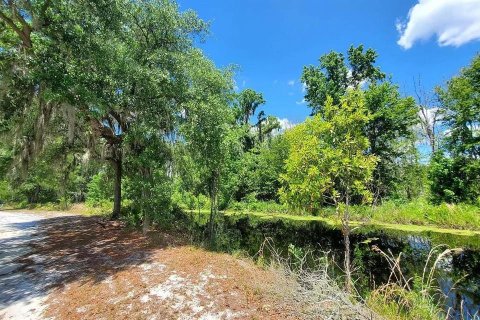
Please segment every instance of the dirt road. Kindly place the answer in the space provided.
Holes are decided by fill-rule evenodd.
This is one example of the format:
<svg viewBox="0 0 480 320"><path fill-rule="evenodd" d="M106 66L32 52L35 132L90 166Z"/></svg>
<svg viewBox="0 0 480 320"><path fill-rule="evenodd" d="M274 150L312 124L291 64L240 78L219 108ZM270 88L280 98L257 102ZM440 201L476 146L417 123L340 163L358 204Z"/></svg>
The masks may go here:
<svg viewBox="0 0 480 320"><path fill-rule="evenodd" d="M52 282L52 277L47 275L41 276L42 270L35 268L40 266L41 258L33 252L33 244L42 240L45 236L39 229L41 219L51 218L55 215L49 214L34 214L15 212L8 212L2 211L0 214L0 317L7 319L36 319L40 318L45 306L44 302L47 295L47 288Z"/></svg>
<svg viewBox="0 0 480 320"><path fill-rule="evenodd" d="M240 260L228 255L209 252L190 246L168 234L158 234L148 239L136 232L127 231L118 224L100 224L98 218L62 214L0 211L0 319L40 319L44 318L65 319L250 319L258 318L283 319L282 312L271 307L272 302L268 296L263 294L266 284L274 280L272 275L246 260Z"/></svg>

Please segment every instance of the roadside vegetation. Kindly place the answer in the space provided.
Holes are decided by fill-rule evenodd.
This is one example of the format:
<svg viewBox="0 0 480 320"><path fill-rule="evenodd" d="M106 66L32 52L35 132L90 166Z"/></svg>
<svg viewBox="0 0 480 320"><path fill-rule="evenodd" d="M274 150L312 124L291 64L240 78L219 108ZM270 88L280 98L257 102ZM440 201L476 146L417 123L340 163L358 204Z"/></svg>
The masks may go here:
<svg viewBox="0 0 480 320"><path fill-rule="evenodd" d="M311 109L311 117L291 128L282 128L280 120L262 109L267 102L262 93L249 88L241 91L235 88L235 67L218 68L197 46L208 34L208 24L191 11L181 12L177 4L168 0L141 1L113 0L99 1L3 1L0 8L0 201L8 206L64 210L83 202L89 215L107 213L110 219L123 220L133 227L141 227L144 233L175 218L178 212L207 213L207 226L203 235L210 247L215 247L220 212L326 219L340 228L344 247L342 269L345 275L341 289L354 296L352 230L362 224L397 224L480 231L480 54L448 81L439 84L434 92L427 92L417 83L417 96L403 96L399 86L377 63L377 51L362 45L348 47L346 52L319 53L319 64L306 66L298 71L305 88L305 101ZM375 305L384 301L385 309L374 309L393 319L399 315L398 300L416 306L427 305L426 309L408 319L446 317L429 307L431 300L416 288L400 283L373 292L369 299Z"/></svg>
<svg viewBox="0 0 480 320"><path fill-rule="evenodd" d="M470 230L480 230L480 209L477 205L465 203L453 204L444 203L437 205L432 204L422 197L409 202L385 201L381 205L375 206L354 205L351 209L351 220L356 222L373 223L378 222L396 224L426 226L432 226L440 228ZM237 203L226 210L226 212L230 212L276 214L286 214L300 217L315 217L328 218L334 220L338 218L334 208L323 208L313 216L306 213L291 210L286 206L277 203L255 202L250 203Z"/></svg>

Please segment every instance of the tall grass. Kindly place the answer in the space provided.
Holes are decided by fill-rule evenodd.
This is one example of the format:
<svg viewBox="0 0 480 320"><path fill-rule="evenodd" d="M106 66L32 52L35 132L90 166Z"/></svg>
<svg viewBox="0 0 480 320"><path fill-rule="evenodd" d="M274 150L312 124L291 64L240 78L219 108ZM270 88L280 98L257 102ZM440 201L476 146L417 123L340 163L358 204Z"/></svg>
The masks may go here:
<svg viewBox="0 0 480 320"><path fill-rule="evenodd" d="M431 204L425 199L420 198L409 202L405 202L387 201L378 206L370 206L366 205L352 206L351 211L351 221L374 222L396 224L431 226L454 229L480 230L480 206L469 204L445 204L435 205ZM273 202L257 202L237 202L232 204L227 211L247 213L257 213L302 215L309 216L308 214L293 210L284 205ZM335 220L337 217L334 208L325 207L317 213L318 216L328 218Z"/></svg>
<svg viewBox="0 0 480 320"><path fill-rule="evenodd" d="M379 248L374 246L373 250L381 255L386 261L390 268L391 272L388 282L373 290L367 297L366 302L369 307L387 319L414 320L427 320L450 319L451 314L456 313L460 313L461 319L474 319L471 315L467 315L461 310L445 310L441 307L446 297L435 283L435 273L439 264L444 259L448 256L459 252L463 249L441 249L446 247L442 245L432 248L427 257L422 275L419 275L414 278L406 278L401 268L402 256L401 252L396 258L391 252L384 252Z"/></svg>
<svg viewBox="0 0 480 320"><path fill-rule="evenodd" d="M250 201L246 202L235 202L230 205L228 209L231 211L238 212L246 213L251 212L274 213L289 213L291 210L287 206L277 203L273 201Z"/></svg>
<svg viewBox="0 0 480 320"><path fill-rule="evenodd" d="M386 223L401 224L428 225L447 228L462 229L480 229L480 207L468 204L447 204L433 205L429 203L424 199L420 199L406 203L397 203L393 201L386 202L379 206L374 207L360 206L353 208L354 213L352 219L357 220L371 219L372 220Z"/></svg>

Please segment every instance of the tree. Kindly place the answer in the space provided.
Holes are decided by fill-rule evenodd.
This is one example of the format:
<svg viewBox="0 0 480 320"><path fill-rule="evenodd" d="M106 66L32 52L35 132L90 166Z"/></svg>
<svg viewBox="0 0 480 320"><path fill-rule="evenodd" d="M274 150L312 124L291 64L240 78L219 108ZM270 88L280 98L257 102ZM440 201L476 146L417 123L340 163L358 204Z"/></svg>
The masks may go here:
<svg viewBox="0 0 480 320"><path fill-rule="evenodd" d="M439 126L441 119L440 108L434 105L434 100L431 95L426 92L422 86L420 80L418 80L418 83L414 81L414 85L417 103L419 110L418 114L420 127L422 136L428 143L430 147L432 156L437 151L439 142Z"/></svg>
<svg viewBox="0 0 480 320"><path fill-rule="evenodd" d="M259 116L258 126L259 134L259 143L263 143L266 137L271 140L275 131L281 129L281 126L279 121L277 117L271 116L266 116L266 118L264 112L261 117Z"/></svg>
<svg viewBox="0 0 480 320"><path fill-rule="evenodd" d="M133 213L140 218L142 222L143 232L148 233L153 219L160 218L160 214L170 213L171 207L172 183L172 177L169 173L172 160L172 153L167 137L160 126L152 126L147 122L137 121L131 129L125 138L126 152L125 162L127 182L126 185L126 194L129 199L136 199L132 204Z"/></svg>
<svg viewBox="0 0 480 320"><path fill-rule="evenodd" d="M391 182L393 184L393 193L389 196L397 200L411 201L421 196L425 193L425 189L428 185L427 176L427 170L428 166L420 161L420 154L417 148L416 141L414 140L405 140L399 142L398 149L403 149L400 156L392 163L392 165L396 179Z"/></svg>
<svg viewBox="0 0 480 320"><path fill-rule="evenodd" d="M289 144L289 153L285 167L286 172L281 177L284 185L280 190L281 199L293 207L317 209L325 205L334 205L341 216L345 247L345 259L346 285L347 291L351 291L350 240L349 209L353 198L357 197L364 201L371 200L371 193L367 187L372 178L377 159L374 155L367 155L366 152L369 147L369 142L363 131L364 126L370 119L363 94L358 91L349 91L340 101L339 105L334 104L333 98L328 97L321 114L316 115L286 133L286 137Z"/></svg>
<svg viewBox="0 0 480 320"><path fill-rule="evenodd" d="M79 160L84 156L88 145L89 135L84 119L79 118L74 107L50 90L49 83L45 79L65 73L65 67L55 72L47 66L52 59L44 60L46 56L42 54L52 38L55 29L58 25L55 19L64 2L40 1L5 1L0 4L0 112L1 134L10 137L4 147L8 149L11 156L7 165L9 169L8 177L15 188L22 189L24 184L32 185L32 178L42 171L42 162L48 159L54 177L59 179L55 189L58 197L65 201L70 197L82 200L85 183L77 186L79 190L74 193L71 189L74 180L81 181L83 176L75 178L72 173L85 165ZM88 12L91 6L83 9ZM39 183L33 188L38 189Z"/></svg>
<svg viewBox="0 0 480 320"><path fill-rule="evenodd" d="M21 160L21 167L28 169L29 164L42 151L47 132L52 124L52 115L62 113L62 109L69 111L66 121L70 126L68 140L75 136L70 135L78 122L90 122L85 113L74 111L99 111L98 104L93 108L86 103L93 100L94 94L75 90L74 84L91 81L92 84L99 84L98 78L92 77L87 80L81 76L89 75L88 70L100 66L111 66L105 62L114 61L105 48L114 41L105 41L103 48L96 46L106 39L106 24L111 39L115 39L114 35L123 19L118 19L119 7L116 3L84 3L80 1L69 3L58 1L47 1L13 1L3 2L0 17L6 22L7 30L16 34L20 42L11 42L12 47L2 52L9 52L8 60L10 64L5 64L2 72L5 78L12 79L5 87L6 96L25 96L24 101L17 99L6 99L7 108L14 108L18 110L9 120L12 129L16 128L31 129L27 137L20 137L16 154ZM92 52L97 53L96 57L104 57L106 61L95 61L91 56L88 65L78 66L78 61ZM13 86L17 83L27 83L19 89ZM98 75L94 72L96 76L105 76L98 67ZM30 122L23 121L22 114L27 116ZM109 133L108 137L116 140L115 134ZM96 87L95 91L102 92L102 87ZM105 5L109 6L108 15ZM102 81L106 83L106 76Z"/></svg>
<svg viewBox="0 0 480 320"><path fill-rule="evenodd" d="M39 64L35 60L36 55L34 51L41 40L41 36L50 20L48 12L55 5L48 1L36 1L32 3L28 1L2 1L0 5L0 103L3 124L13 138L12 145L14 151L11 159L24 177L29 165L42 150L45 137L45 129L48 125L54 108L58 105L58 101L52 97L46 97L46 85L39 81L36 76Z"/></svg>
<svg viewBox="0 0 480 320"><path fill-rule="evenodd" d="M260 146L259 147L254 155L255 158L252 164L244 166L247 173L247 178L251 183L251 190L246 190L255 194L257 199L265 201L271 200L278 201L278 191L281 187L280 178L281 174L284 173L284 163L288 155L288 145L284 135L277 135L268 142Z"/></svg>
<svg viewBox="0 0 480 320"><path fill-rule="evenodd" d="M431 186L432 198L434 202L444 201L449 202L457 202L464 201L473 202L477 201L480 194L480 86L480 55L477 55L469 66L461 70L460 74L448 81L445 89L436 88L440 103L440 111L443 122L448 128L445 134L445 144L444 149L437 152L432 160L429 176L432 180Z"/></svg>
<svg viewBox="0 0 480 320"><path fill-rule="evenodd" d="M82 112L90 119L95 133L105 141L109 151L108 158L115 169L114 206L112 217L116 218L120 215L122 167L125 147L124 141L130 129L137 122L141 122L143 127L153 128L165 135L174 128L175 114L179 112L181 102L185 100L188 83L186 67L186 59L190 58L193 38L204 30L205 24L191 12L180 13L176 4L166 1L143 1L133 3L129 2L123 3L123 25L117 37L112 37L112 32L104 32L92 39L88 38L73 64L79 68L75 74L82 75L76 82L76 89L81 92L88 92L88 96L92 95L94 99L85 101L86 108L82 108ZM90 72L84 72L86 65L99 65ZM98 79L97 83L90 79Z"/></svg>
<svg viewBox="0 0 480 320"><path fill-rule="evenodd" d="M110 161L115 173L113 218L118 218L120 214L123 165L126 147L124 141L130 130L141 117L143 123L158 127L164 134L172 130L175 116L179 111L179 105L185 97L185 92L189 85L185 70L186 60L193 47L193 40L205 30L206 24L189 11L180 13L176 4L168 0L140 1L107 0L96 2L79 0L71 2L38 1L31 7L29 1L10 1L6 4L2 3L2 18L22 41L17 47L35 48L32 50L16 50L21 53L25 52L33 63L24 65L30 76L29 87L37 99L41 111L34 140L44 141L42 128L49 123L51 109L61 105L74 106L79 118L90 124L90 130L106 145L105 158ZM25 42L22 34L16 30L22 22L21 17L33 26L36 20L43 21L31 42ZM13 58L15 65L21 62L24 55L16 54ZM19 22L9 23L8 18L18 18ZM12 16L6 16L7 9L12 12ZM20 4L24 7L15 11ZM27 102L29 108L33 103Z"/></svg>
<svg viewBox="0 0 480 320"><path fill-rule="evenodd" d="M244 146L243 148L246 153L255 146L257 142L262 143L259 141L263 140L263 124L266 120L265 113L264 111L260 111L257 116L257 122L253 124L250 124L250 119L255 113L260 105L264 105L265 101L261 93L259 93L251 89L246 89L236 95L236 101L234 109L236 120L243 130L243 134L241 138Z"/></svg>
<svg viewBox="0 0 480 320"><path fill-rule="evenodd" d="M305 84L307 89L305 98L312 110L312 114L322 113L328 96L332 98L334 104L338 104L349 88L356 88L366 82L373 82L384 79L385 75L374 64L378 54L372 49L367 49L364 53L364 47L361 45L357 47L351 46L348 51L348 65L345 61L343 54L335 52L331 52L319 58L320 65L304 67L301 79Z"/></svg>
<svg viewBox="0 0 480 320"><path fill-rule="evenodd" d="M364 134L368 138L370 147L368 153L378 157L378 162L374 174L374 179L369 189L374 193L374 203L383 198L391 196L397 192L396 187L403 178L404 172L400 170L402 166L400 162L402 159L413 158L410 153L415 153L416 149L408 147L415 141L414 127L418 122L417 114L418 110L413 99L409 97L405 98L401 97L397 86L389 82L385 81L380 83L371 83L365 91L365 104L371 117L364 128Z"/></svg>
<svg viewBox="0 0 480 320"><path fill-rule="evenodd" d="M249 196L264 201L278 201L278 191L281 185L279 180L280 174L284 172L284 162L287 158L288 150L287 143L284 135L277 135L264 143L258 145L246 152L237 160L238 164L235 169L230 174L236 179L235 186L234 197L236 201L241 201Z"/></svg>
<svg viewBox="0 0 480 320"><path fill-rule="evenodd" d="M244 125L248 125L251 116L254 115L257 108L265 103L265 101L261 93L256 92L251 89L244 89L238 96L238 101L240 113L240 120Z"/></svg>
<svg viewBox="0 0 480 320"><path fill-rule="evenodd" d="M262 133L263 124L267 119L265 115L265 113L263 110L259 112L257 116L257 120L258 120L256 125L258 132L258 139L259 143L262 143L263 141L263 131Z"/></svg>
<svg viewBox="0 0 480 320"><path fill-rule="evenodd" d="M449 132L445 140L447 150L454 156L462 156L473 160L480 159L480 60L480 54L475 57L469 66L461 70L460 74L448 81L446 89L437 88L437 92L440 102L442 119L449 128Z"/></svg>
<svg viewBox="0 0 480 320"><path fill-rule="evenodd" d="M443 202L451 203L466 202L476 202L480 194L479 190L480 186L480 180L479 176L480 168L480 162L473 162L464 157L448 157L441 151L437 151L431 158L428 174L430 185L430 200L435 204L439 204Z"/></svg>
<svg viewBox="0 0 480 320"><path fill-rule="evenodd" d="M321 57L319 66L308 66L303 69L302 80L306 86L306 93L305 98L312 110L312 114L323 114L326 101L330 96L334 104L338 104L349 89L364 88L365 96L365 105L371 115L363 130L370 143L369 153L378 157L379 161L374 174L374 179L370 186L371 191L375 194L374 201L395 194L395 186L400 179L402 173L397 170L397 161L402 158L405 148L398 148L402 140L414 140L413 127L417 122L417 109L412 98L402 98L399 93L398 87L385 79L385 75L375 63L378 54L372 49L365 50L361 44L357 47L350 47L348 51L348 61L346 62L342 53L332 52Z"/></svg>
<svg viewBox="0 0 480 320"><path fill-rule="evenodd" d="M233 110L230 106L233 96L233 84L230 70L220 71L197 50L191 57L188 67L193 83L189 90L189 98L184 105L185 111L185 119L180 131L184 135L186 145L192 157L198 166L206 186L210 199L209 238L213 243L214 237L214 227L218 209L218 196L222 178L231 146L238 142L238 138L231 135L231 127L235 124Z"/></svg>

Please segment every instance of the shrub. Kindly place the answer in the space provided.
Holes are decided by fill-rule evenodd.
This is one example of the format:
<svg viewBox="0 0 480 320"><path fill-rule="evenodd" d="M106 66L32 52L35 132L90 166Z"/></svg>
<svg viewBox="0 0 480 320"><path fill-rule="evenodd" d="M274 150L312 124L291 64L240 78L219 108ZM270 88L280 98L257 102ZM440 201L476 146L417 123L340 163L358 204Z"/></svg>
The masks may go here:
<svg viewBox="0 0 480 320"><path fill-rule="evenodd" d="M441 203L437 205L430 204L427 200L421 198L414 201L406 203L397 203L393 201L388 201L377 207L358 206L354 208L354 219L359 220L366 218L382 222L391 223L426 225L432 225L460 229L465 229L480 228L480 208L476 205L463 203L457 204L453 204Z"/></svg>
<svg viewBox="0 0 480 320"><path fill-rule="evenodd" d="M181 208L192 210L206 210L210 209L210 200L205 194L200 194L196 196L192 193L184 191L175 191L172 196L172 200L173 204Z"/></svg>
<svg viewBox="0 0 480 320"><path fill-rule="evenodd" d="M441 153L437 153L432 157L430 168L428 175L430 182L431 201L435 204L443 202L451 203L466 202L475 203L480 195L480 161L462 157L448 158Z"/></svg>
<svg viewBox="0 0 480 320"><path fill-rule="evenodd" d="M57 192L53 189L47 185L43 185L35 183L27 182L22 184L20 188L20 192L27 200L28 204L42 203L55 202L57 199Z"/></svg>
<svg viewBox="0 0 480 320"><path fill-rule="evenodd" d="M87 185L87 193L86 202L91 206L97 206L102 204L103 202L112 200L113 191L113 186L107 175L105 171L101 171L94 175L93 174L91 181Z"/></svg>
<svg viewBox="0 0 480 320"><path fill-rule="evenodd" d="M247 200L248 201L237 202L233 202L228 209L233 211L240 212L247 212L249 211L267 213L288 213L289 209L285 205L277 203L274 201L257 201L254 197Z"/></svg>
<svg viewBox="0 0 480 320"><path fill-rule="evenodd" d="M4 203L12 201L14 197L14 193L8 182L4 180L0 180L0 203Z"/></svg>

